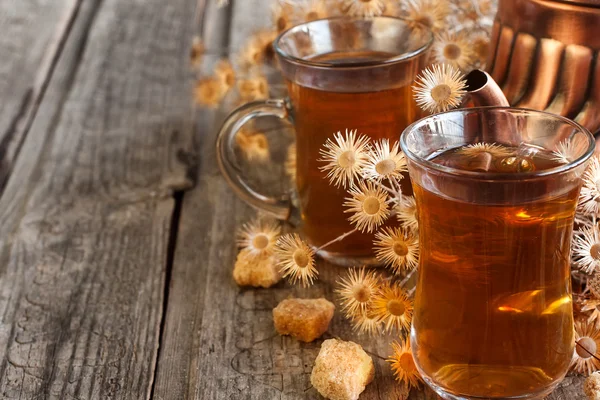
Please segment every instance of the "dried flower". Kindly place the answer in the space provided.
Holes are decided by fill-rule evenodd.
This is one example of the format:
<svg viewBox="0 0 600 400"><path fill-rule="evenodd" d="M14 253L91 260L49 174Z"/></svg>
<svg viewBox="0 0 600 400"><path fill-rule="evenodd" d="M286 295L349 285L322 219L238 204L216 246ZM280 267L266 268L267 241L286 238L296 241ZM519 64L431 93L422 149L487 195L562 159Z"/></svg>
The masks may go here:
<svg viewBox="0 0 600 400"><path fill-rule="evenodd" d="M346 13L351 16L368 17L368 18L380 15L384 12L385 8L385 4L383 0L341 0Z"/></svg>
<svg viewBox="0 0 600 400"><path fill-rule="evenodd" d="M483 154L483 153L487 153L494 158L500 158L507 157L513 155L513 152L508 148L498 144L494 143L489 143L481 142L479 143L471 144L460 148L458 151L459 154L469 157L477 157Z"/></svg>
<svg viewBox="0 0 600 400"><path fill-rule="evenodd" d="M575 335L576 345L574 351L572 362L572 368L579 373L588 375L600 369L600 360L596 357L600 356L598 351L600 347L600 330L593 324L576 320L575 325Z"/></svg>
<svg viewBox="0 0 600 400"><path fill-rule="evenodd" d="M214 73L216 78L220 80L224 88L227 90L231 89L235 83L236 75L234 70L229 60L221 60L215 67L215 71Z"/></svg>
<svg viewBox="0 0 600 400"><path fill-rule="evenodd" d="M192 45L190 51L190 61L193 68L199 66L206 51L206 49L202 40L198 35L193 38Z"/></svg>
<svg viewBox="0 0 600 400"><path fill-rule="evenodd" d="M237 85L241 100L245 102L260 100L268 98L269 94L269 88L267 80L264 75L256 75L255 77L243 79L239 80Z"/></svg>
<svg viewBox="0 0 600 400"><path fill-rule="evenodd" d="M399 222L401 222L406 229L410 229L414 232L418 232L418 227L417 210L415 198L412 196L402 196L402 198L395 208L396 216Z"/></svg>
<svg viewBox="0 0 600 400"><path fill-rule="evenodd" d="M386 283L381 287L380 291L373 300L372 310L373 314L377 319L385 324L385 329L388 331L394 328L398 330L404 329L409 330L412 319L413 307L411 302L407 295L398 284L392 284Z"/></svg>
<svg viewBox="0 0 600 400"><path fill-rule="evenodd" d="M198 81L194 90L194 96L196 103L204 106L212 108L216 108L224 97L225 92L222 85L221 81L215 78L206 78Z"/></svg>
<svg viewBox="0 0 600 400"><path fill-rule="evenodd" d="M418 76L416 84L413 88L415 95L415 99L418 105L425 110L432 112L441 112L459 106L466 91L466 81L460 71L449 65L434 65L430 68L425 69L422 76Z"/></svg>
<svg viewBox="0 0 600 400"><path fill-rule="evenodd" d="M596 299L585 299L582 303L581 312L587 312L591 311L587 321L591 323L595 322L600 328L600 300Z"/></svg>
<svg viewBox="0 0 600 400"><path fill-rule="evenodd" d="M390 267L394 273L398 273L404 269L413 269L417 267L419 256L419 243L418 238L414 235L413 231L402 228L394 228L386 227L375 235L376 240L374 241L375 251L377 259Z"/></svg>
<svg viewBox="0 0 600 400"><path fill-rule="evenodd" d="M385 7L384 11L381 15L388 16L392 16L396 17L400 16L402 9L399 1L395 0L383 0Z"/></svg>
<svg viewBox="0 0 600 400"><path fill-rule="evenodd" d="M267 162L270 158L270 150L267 138L263 133L242 129L236 136L236 142L237 144L248 161L255 162Z"/></svg>
<svg viewBox="0 0 600 400"><path fill-rule="evenodd" d="M272 17L273 23L276 28L277 32L282 32L293 26L292 20L295 12L294 7L290 4L282 0L278 0L272 7Z"/></svg>
<svg viewBox="0 0 600 400"><path fill-rule="evenodd" d="M273 253L277 239L281 232L281 228L277 222L275 221L260 218L243 225L241 229L238 233L238 246L248 250L248 255L253 258L254 257L270 255Z"/></svg>
<svg viewBox="0 0 600 400"><path fill-rule="evenodd" d="M385 179L387 179L396 183L404 177L401 174L408 171L406 160L403 153L399 149L399 145L397 141L390 150L389 139L384 139L375 143L368 152L368 159L365 166L362 171L363 177L379 182Z"/></svg>
<svg viewBox="0 0 600 400"><path fill-rule="evenodd" d="M365 311L358 315L354 316L351 320L353 331L355 331L362 335L375 336L381 333L382 327L382 322L375 316L369 311Z"/></svg>
<svg viewBox="0 0 600 400"><path fill-rule="evenodd" d="M593 227L591 228L584 228L575 232L573 244L573 261L576 266L583 271L589 274L595 272L600 263L600 240L598 230L597 228Z"/></svg>
<svg viewBox="0 0 600 400"><path fill-rule="evenodd" d="M337 187L342 187L353 186L354 179L358 177L359 173L366 164L369 137L363 135L357 136L357 131L346 130L345 138L340 131L334 135L335 142L329 139L325 143L324 148L320 150L321 157L318 161L327 163L328 164L320 168L321 171L326 172L331 184Z"/></svg>
<svg viewBox="0 0 600 400"><path fill-rule="evenodd" d="M470 34L471 38L471 45L475 59L477 63L479 68L483 69L485 67L489 53L490 41L489 35L487 31L483 32L478 32Z"/></svg>
<svg viewBox="0 0 600 400"><path fill-rule="evenodd" d="M289 177L294 184L296 181L297 152L296 143L292 143L288 148L287 155L284 167L285 168L285 172Z"/></svg>
<svg viewBox="0 0 600 400"><path fill-rule="evenodd" d="M567 164L576 160L581 153L582 155L584 151L588 144L586 140L581 140L579 135L575 139L567 139L562 141L557 144L556 149L552 153L553 155L552 160L563 164Z"/></svg>
<svg viewBox="0 0 600 400"><path fill-rule="evenodd" d="M379 280L377 275L372 272L368 272L364 267L360 269L350 269L347 276L338 280L338 287L335 292L339 295L342 309L348 318L352 318L361 315L367 311L371 304L372 300L378 289Z"/></svg>
<svg viewBox="0 0 600 400"><path fill-rule="evenodd" d="M329 14L327 7L324 0L302 0L299 4L299 12L302 22L308 22L320 19L327 18Z"/></svg>
<svg viewBox="0 0 600 400"><path fill-rule="evenodd" d="M238 56L239 65L244 69L248 70L254 67L262 65L266 61L272 58L273 54L273 48L272 46L273 42L277 36L277 31L263 30L254 34L242 48L241 52Z"/></svg>
<svg viewBox="0 0 600 400"><path fill-rule="evenodd" d="M355 224L357 229L364 233L365 232L371 233L381 225L389 217L389 208L387 202L388 198L386 192L371 181L364 182L360 181L357 187L349 189L349 193L352 197L347 198L343 205L349 208L343 212L354 214L348 219L351 223Z"/></svg>
<svg viewBox="0 0 600 400"><path fill-rule="evenodd" d="M292 284L294 284L299 281L304 287L310 286L317 277L318 272L315 266L315 254L311 247L302 240L298 234L290 234L280 237L275 248L275 253L279 260L279 264L284 278L288 277Z"/></svg>
<svg viewBox="0 0 600 400"><path fill-rule="evenodd" d="M434 32L437 32L445 28L445 18L449 15L449 10L446 3L442 1L432 0L408 0L406 4L407 8L407 18L414 22L413 29L419 29L423 25L429 28Z"/></svg>
<svg viewBox="0 0 600 400"><path fill-rule="evenodd" d="M467 32L463 31L456 33L445 32L441 33L436 37L436 41L433 47L433 54L435 61L441 64L447 64L464 72L466 72L473 68L473 66L475 59L475 55L472 49L472 44Z"/></svg>
<svg viewBox="0 0 600 400"><path fill-rule="evenodd" d="M582 213L589 215L598 215L600 211L600 157L594 155L583 177L583 185L579 199L579 208Z"/></svg>
<svg viewBox="0 0 600 400"><path fill-rule="evenodd" d="M397 381L401 383L405 383L410 387L418 388L422 379L416 367L412 353L409 339L402 341L399 343L395 341L392 343L393 353L387 360L391 365L391 368Z"/></svg>

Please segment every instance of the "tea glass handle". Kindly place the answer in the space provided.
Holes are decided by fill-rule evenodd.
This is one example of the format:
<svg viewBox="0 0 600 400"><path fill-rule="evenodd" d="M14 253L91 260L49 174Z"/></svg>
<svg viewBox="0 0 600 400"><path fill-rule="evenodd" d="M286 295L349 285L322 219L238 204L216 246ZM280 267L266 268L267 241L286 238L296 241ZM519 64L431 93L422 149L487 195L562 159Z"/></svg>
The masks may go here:
<svg viewBox="0 0 600 400"><path fill-rule="evenodd" d="M240 198L253 207L263 211L278 219L285 220L289 218L292 207L289 195L283 195L278 198L267 196L257 192L249 186L243 176L243 171L238 162L235 150L236 136L244 124L255 118L267 116L274 116L289 121L288 108L284 99L272 99L263 101L254 102L241 106L229 115L218 133L216 147L219 167L226 180Z"/></svg>

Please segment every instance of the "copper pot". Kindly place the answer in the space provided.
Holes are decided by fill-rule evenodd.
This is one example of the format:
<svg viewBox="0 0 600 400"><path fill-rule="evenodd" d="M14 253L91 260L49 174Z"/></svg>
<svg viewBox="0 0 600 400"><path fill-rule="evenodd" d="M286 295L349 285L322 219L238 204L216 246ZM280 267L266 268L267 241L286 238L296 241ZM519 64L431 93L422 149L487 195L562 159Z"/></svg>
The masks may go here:
<svg viewBox="0 0 600 400"><path fill-rule="evenodd" d="M492 35L492 47L486 68L501 87L511 105L521 107L547 111L573 119L597 134L600 130L600 64L597 55L600 50L600 0L570 0L562 1L540 0L499 0L499 7Z"/></svg>

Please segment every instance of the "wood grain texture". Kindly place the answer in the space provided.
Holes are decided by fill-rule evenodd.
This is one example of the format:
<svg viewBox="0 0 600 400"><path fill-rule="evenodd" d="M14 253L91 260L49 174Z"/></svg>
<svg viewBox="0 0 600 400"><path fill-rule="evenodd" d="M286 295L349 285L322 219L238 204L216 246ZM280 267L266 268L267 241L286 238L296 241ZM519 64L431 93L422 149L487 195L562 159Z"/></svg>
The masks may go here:
<svg viewBox="0 0 600 400"><path fill-rule="evenodd" d="M191 187L188 171L194 162L193 127L190 87L192 78L187 66L189 47L193 31L194 0L131 0L85 0L81 5L0 202L0 397L4 399L148 399L154 376L163 306L168 245L174 204L173 191Z"/></svg>
<svg viewBox="0 0 600 400"><path fill-rule="evenodd" d="M15 159L44 92L65 39L79 10L81 0L66 0L58 2L51 0L0 1L0 24L2 31L0 38L0 96L2 103L0 107L0 194L12 169Z"/></svg>

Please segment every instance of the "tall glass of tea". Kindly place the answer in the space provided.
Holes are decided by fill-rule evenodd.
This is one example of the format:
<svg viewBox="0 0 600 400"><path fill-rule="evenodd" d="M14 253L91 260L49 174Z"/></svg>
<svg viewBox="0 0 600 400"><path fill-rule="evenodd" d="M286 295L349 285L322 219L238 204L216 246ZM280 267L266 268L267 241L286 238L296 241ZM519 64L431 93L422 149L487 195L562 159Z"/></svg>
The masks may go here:
<svg viewBox="0 0 600 400"><path fill-rule="evenodd" d="M541 399L555 388L568 371L574 348L574 336L570 271L570 248L574 219L583 173L594 150L594 138L585 128L565 118L543 112L520 109L491 107L459 110L427 117L408 127L402 135L401 146L406 155L416 200L421 252L411 342L415 363L427 383L444 399Z"/></svg>
<svg viewBox="0 0 600 400"><path fill-rule="evenodd" d="M288 218L291 207L289 197L279 198L266 197L249 187L235 158L235 136L244 123L255 117L271 115L290 120L295 127L296 137L296 183L304 233L308 241L317 248L352 230L342 205L347 194L345 190L330 185L324 172L318 168L323 166L319 152L327 139L333 139L335 133L351 129L375 139L397 140L397 133L422 116L412 97L411 86L416 76L427 64L428 51L432 41L432 33L423 26L403 19L387 17L376 17L371 19L339 18L323 19L296 26L280 35L274 45L278 61L289 92L289 99L273 100L248 104L233 112L224 123L217 144L217 152L221 170L238 195L251 205L282 219ZM319 252L322 256L337 264L369 264L374 260L372 246L373 237L363 234L353 234ZM404 190L410 191L410 185L405 178Z"/></svg>

